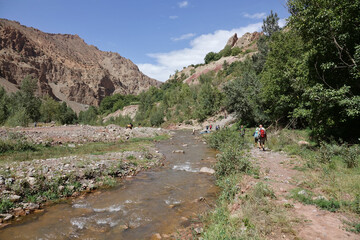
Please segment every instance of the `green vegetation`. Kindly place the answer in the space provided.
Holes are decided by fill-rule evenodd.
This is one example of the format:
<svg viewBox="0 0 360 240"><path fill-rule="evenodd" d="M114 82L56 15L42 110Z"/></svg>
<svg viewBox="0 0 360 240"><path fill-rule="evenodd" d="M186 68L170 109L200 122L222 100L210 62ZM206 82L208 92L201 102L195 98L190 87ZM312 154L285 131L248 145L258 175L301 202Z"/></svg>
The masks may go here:
<svg viewBox="0 0 360 240"><path fill-rule="evenodd" d="M134 95L129 95L113 94L113 95L105 97L101 102L99 108L99 112L102 114L107 114L120 110L124 107L133 104L138 104L139 100L139 97Z"/></svg>
<svg viewBox="0 0 360 240"><path fill-rule="evenodd" d="M103 154L106 152L129 151L136 151L154 141L158 141L163 140L168 138L168 136L161 135L151 138L133 138L128 141L124 142L101 142L89 143L78 145L75 148L66 146L49 146L48 144L40 145L35 146L27 142L22 142L20 146L24 149L21 151L17 150L17 151L8 150L0 153L0 164L18 161L27 161L35 159L41 159L63 157L73 155L82 155L91 154L98 155Z"/></svg>
<svg viewBox="0 0 360 240"><path fill-rule="evenodd" d="M268 142L268 147L273 150L284 151L291 155L296 155L302 158L297 160L294 169L301 170L306 175L306 181L302 181L298 184L302 189L295 189L292 195L293 198L307 204L312 204L331 211L340 211L360 213L360 174L360 169L359 165L360 161L360 149L359 145L350 145L346 143L339 144L335 142L329 143L322 142L319 147L315 142L310 141L311 130L304 131L284 130L271 133ZM308 141L309 144L298 145L299 140ZM300 190L304 190L303 194L298 194Z"/></svg>
<svg viewBox="0 0 360 240"><path fill-rule="evenodd" d="M240 194L241 190L240 184L244 174L253 175L256 179L259 173L257 169L246 154L247 147L249 143L241 137L235 126L233 129L227 129L212 133L207 139L210 146L220 150L221 154L218 156L218 160L215 167L216 171L217 183L221 190L218 200L216 208L205 216L203 220L204 225L204 231L202 235L203 239L264 239L277 229L280 228L283 233L288 233L292 234L291 221L285 214L286 208L278 205L271 200L275 198L274 193L267 184L260 182L244 194ZM237 210L231 210L231 206L239 206Z"/></svg>
<svg viewBox="0 0 360 240"><path fill-rule="evenodd" d="M77 120L77 116L71 108L67 106L65 102L60 103L47 96L41 99L35 95L37 84L36 80L30 77L26 77L21 84L20 90L9 95L5 91L1 86L0 89L0 124L4 124L8 126L28 126L32 122L42 121L45 122L57 121L63 124L75 123Z"/></svg>

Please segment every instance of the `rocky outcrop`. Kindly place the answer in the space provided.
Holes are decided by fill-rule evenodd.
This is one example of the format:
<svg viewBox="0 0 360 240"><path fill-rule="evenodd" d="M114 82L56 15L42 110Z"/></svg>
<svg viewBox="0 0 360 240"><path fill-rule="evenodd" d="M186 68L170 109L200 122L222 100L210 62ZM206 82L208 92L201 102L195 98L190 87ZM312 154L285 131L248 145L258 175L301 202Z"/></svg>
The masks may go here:
<svg viewBox="0 0 360 240"><path fill-rule="evenodd" d="M249 33L246 33L240 38L239 39L236 32L232 37L230 37L226 45L227 46L231 46L231 48L236 47L248 49L249 49L252 45L254 50L257 44L253 45L254 41L258 40L263 34L264 33L255 32L251 33L247 32Z"/></svg>
<svg viewBox="0 0 360 240"><path fill-rule="evenodd" d="M121 56L117 53L101 51L94 46L86 44L78 35L62 34L51 34L42 32L36 29L21 25L17 22L11 21L4 19L0 19L0 84L9 89L19 85L26 75L31 75L38 79L38 85L39 95L49 95L59 100L65 101L77 110L77 108L85 108L82 104L89 105L98 105L103 98L114 93L129 94L137 94L151 86L160 86L160 82L141 73L136 65L128 59Z"/></svg>
<svg viewBox="0 0 360 240"><path fill-rule="evenodd" d="M237 33L230 37L225 46L230 46L231 48L238 47L241 49L240 53L236 56L231 56L223 57L216 61L213 61L207 64L189 65L191 66L186 67L182 70L176 74L171 76L169 80L181 78L181 81L190 85L195 84L199 84L199 79L201 75L213 71L216 73L223 69L224 63L225 61L228 65L234 62L240 61L244 61L247 57L251 57L255 53L258 51L256 42L264 33L254 32L252 33L245 33L242 37L238 38Z"/></svg>

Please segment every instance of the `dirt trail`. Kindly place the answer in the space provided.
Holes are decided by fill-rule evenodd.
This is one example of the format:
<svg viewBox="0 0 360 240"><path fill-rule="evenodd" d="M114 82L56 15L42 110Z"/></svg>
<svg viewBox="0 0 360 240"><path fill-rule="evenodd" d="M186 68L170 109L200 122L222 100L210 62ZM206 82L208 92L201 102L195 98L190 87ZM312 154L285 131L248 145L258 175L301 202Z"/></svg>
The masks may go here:
<svg viewBox="0 0 360 240"><path fill-rule="evenodd" d="M294 205L294 208L289 209L290 216L302 220L299 226L295 227L297 237L301 239L331 240L348 239L360 239L360 235L359 235L346 231L342 220L347 220L343 214L339 213L334 213L320 209L312 205L306 205L287 198L291 189L297 188L297 182L304 180L306 177L303 172L299 171L293 169L296 159L290 157L283 153L268 151L264 151L253 148L250 153L256 159L259 164L262 175L261 178L265 180L271 187L274 191L277 197L276 201L280 204L290 203ZM292 238L284 235L280 238L285 239Z"/></svg>

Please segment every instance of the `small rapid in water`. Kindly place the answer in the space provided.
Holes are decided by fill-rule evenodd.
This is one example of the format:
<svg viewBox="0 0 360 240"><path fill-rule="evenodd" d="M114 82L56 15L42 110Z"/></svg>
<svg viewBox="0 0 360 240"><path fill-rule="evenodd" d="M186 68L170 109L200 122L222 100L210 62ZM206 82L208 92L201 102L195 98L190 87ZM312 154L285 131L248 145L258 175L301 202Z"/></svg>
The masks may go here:
<svg viewBox="0 0 360 240"><path fill-rule="evenodd" d="M197 139L187 131L178 131L171 139L160 142L156 146L160 152L166 156L163 167L142 172L136 176L124 180L117 186L108 190L100 190L80 198L75 199L68 203L57 204L46 208L44 212L30 215L20 221L0 230L0 239L98 239L150 239L155 233L170 234L181 228L190 224L190 220L186 220L208 210L215 200L217 191L214 176L199 172L202 167L210 167L214 164L216 152L205 145L202 141ZM177 150L184 150L185 153L172 153ZM201 197L204 201L198 201Z"/></svg>

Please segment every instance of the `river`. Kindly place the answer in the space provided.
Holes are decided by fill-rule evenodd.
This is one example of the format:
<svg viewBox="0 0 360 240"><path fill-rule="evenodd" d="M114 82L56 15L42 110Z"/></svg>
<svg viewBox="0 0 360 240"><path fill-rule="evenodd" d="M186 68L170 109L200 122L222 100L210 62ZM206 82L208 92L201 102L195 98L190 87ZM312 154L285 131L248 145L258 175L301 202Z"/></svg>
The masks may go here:
<svg viewBox="0 0 360 240"><path fill-rule="evenodd" d="M43 212L24 217L22 220L0 230L0 239L43 239L132 239L150 239L155 233L170 234L181 228L190 224L190 219L207 210L214 203L217 191L214 176L199 172L201 167L210 167L214 164L216 152L208 147L203 142L186 131L178 131L171 139L160 142L156 144L157 149L165 155L164 166L150 170L144 171L131 178L124 179L116 187L106 190L101 190L67 202L46 207ZM186 153L172 153L176 150L184 150Z"/></svg>

